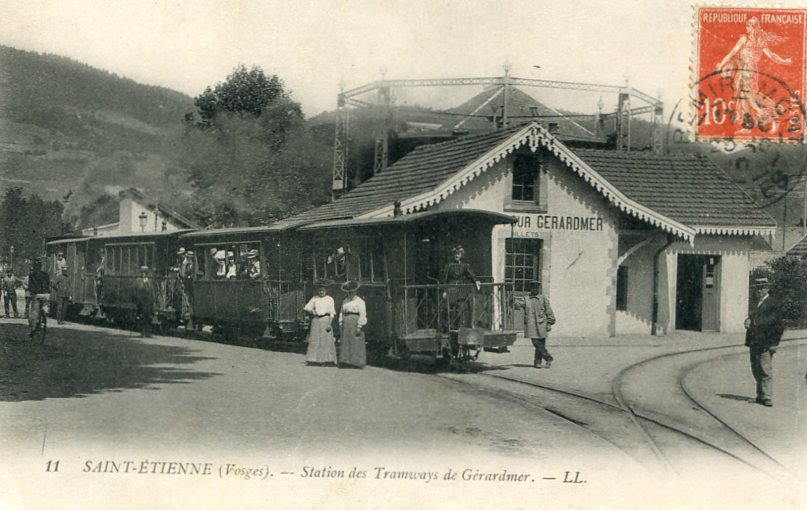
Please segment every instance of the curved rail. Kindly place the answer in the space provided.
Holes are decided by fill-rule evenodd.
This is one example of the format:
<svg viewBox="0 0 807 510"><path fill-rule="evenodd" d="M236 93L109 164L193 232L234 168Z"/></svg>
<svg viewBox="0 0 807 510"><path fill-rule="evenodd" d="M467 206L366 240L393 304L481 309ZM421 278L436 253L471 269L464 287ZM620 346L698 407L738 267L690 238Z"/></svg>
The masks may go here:
<svg viewBox="0 0 807 510"><path fill-rule="evenodd" d="M714 442L683 429L670 420L666 420L636 410L625 398L622 387L626 374L638 367L660 359L683 355L743 347L742 345L715 346L678 352L666 353L643 360L623 368L612 380L611 390L617 405L602 399L571 389L549 384L523 380L498 374L482 373L477 374L485 377L503 380L514 383L533 387L593 403L615 410L629 414L632 421L639 430L656 456L669 469L674 470L671 464L649 432L641 422L648 422L667 430L678 434L725 455L747 466L772 477L767 470L749 461ZM677 383L685 396L722 426L780 468L785 469L779 462L748 438L729 425L712 410L693 397L684 382L686 375L700 365L715 359L699 361L678 375ZM806 337L784 339L783 343L807 339Z"/></svg>

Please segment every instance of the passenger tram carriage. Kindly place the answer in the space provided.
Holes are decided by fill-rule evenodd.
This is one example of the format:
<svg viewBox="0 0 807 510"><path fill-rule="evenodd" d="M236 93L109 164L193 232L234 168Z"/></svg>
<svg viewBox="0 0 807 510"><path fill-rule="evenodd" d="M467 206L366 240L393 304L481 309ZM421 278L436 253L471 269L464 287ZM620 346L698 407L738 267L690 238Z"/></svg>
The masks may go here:
<svg viewBox="0 0 807 510"><path fill-rule="evenodd" d="M82 315L101 315L116 321L132 320L135 310L132 287L141 266L148 265L154 281L154 321L165 328L182 324L191 329L209 325L227 336L259 338L263 341L305 341L309 321L302 308L320 284L326 286L338 309L345 295L340 284L353 279L361 285L358 294L366 301L369 322L365 328L369 352L401 358L417 356L440 360L466 361L475 358L483 348L505 348L516 340L512 309L513 283L494 282L490 275L492 227L515 222L513 217L487 211L456 209L368 219L337 219L304 223L280 222L270 226L58 239L46 244L52 273L57 252L63 252L68 261L73 309ZM480 283L478 290L473 283L451 284L444 281L445 268L452 259L452 248L461 243L466 249L466 259ZM180 279L181 249L193 252L192 274Z"/></svg>

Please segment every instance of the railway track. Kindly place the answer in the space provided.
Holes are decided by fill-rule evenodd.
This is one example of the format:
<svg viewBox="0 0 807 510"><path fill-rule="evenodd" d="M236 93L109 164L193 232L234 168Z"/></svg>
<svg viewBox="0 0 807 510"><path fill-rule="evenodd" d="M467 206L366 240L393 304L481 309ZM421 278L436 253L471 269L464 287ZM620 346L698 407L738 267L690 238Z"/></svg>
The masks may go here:
<svg viewBox="0 0 807 510"><path fill-rule="evenodd" d="M533 381L499 373L483 372L461 376L440 375L476 386L488 386L482 380L503 382L511 387L500 386L492 391L503 393L515 393L521 401L533 407L539 407L602 438L615 446L642 465L653 464L662 466L665 472L682 473L690 462L692 452L709 452L779 481L792 481L792 475L774 458L758 445L731 426L714 411L698 400L686 383L687 375L701 365L713 360L715 352L744 349L744 346L733 345L704 348L663 354L634 363L624 368L612 379L610 395L594 395L553 384ZM661 369L667 370L667 378L653 378L663 386L650 393L656 396L654 405L648 405L631 397L632 385L639 371L651 371L657 375ZM515 387L528 388L530 395L517 391ZM624 434L626 422L634 433L629 435ZM786 340L783 345L806 338L801 337ZM674 384L665 384L672 375Z"/></svg>

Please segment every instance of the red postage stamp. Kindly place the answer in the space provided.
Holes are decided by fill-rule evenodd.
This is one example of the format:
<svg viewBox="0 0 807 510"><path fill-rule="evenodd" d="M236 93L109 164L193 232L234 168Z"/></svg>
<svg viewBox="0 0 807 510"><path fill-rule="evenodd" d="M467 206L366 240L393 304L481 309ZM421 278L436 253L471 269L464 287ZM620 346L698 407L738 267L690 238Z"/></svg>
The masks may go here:
<svg viewBox="0 0 807 510"><path fill-rule="evenodd" d="M701 140L765 140L796 143L804 142L805 128L804 102L805 88L805 45L807 41L807 9L708 7L697 7L696 12L696 56L692 103L696 111L694 118L696 137Z"/></svg>

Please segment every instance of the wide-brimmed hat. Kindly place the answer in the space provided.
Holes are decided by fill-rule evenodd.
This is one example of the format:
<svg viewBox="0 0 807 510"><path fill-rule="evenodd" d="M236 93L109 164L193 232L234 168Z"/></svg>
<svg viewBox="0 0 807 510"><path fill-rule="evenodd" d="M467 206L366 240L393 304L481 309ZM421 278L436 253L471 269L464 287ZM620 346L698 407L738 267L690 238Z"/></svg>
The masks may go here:
<svg viewBox="0 0 807 510"><path fill-rule="evenodd" d="M187 252L186 251L184 247L180 247L177 253L179 255L183 255Z"/></svg>
<svg viewBox="0 0 807 510"><path fill-rule="evenodd" d="M143 265L145 266L140 266L140 270L141 272L145 272L149 271L149 266Z"/></svg>
<svg viewBox="0 0 807 510"><path fill-rule="evenodd" d="M356 281L354 280L350 280L345 282L341 285L341 290L345 292L355 292L360 288L360 284Z"/></svg>
<svg viewBox="0 0 807 510"><path fill-rule="evenodd" d="M214 248L210 248L209 252L211 255L215 255L219 250L217 248L213 247Z"/></svg>
<svg viewBox="0 0 807 510"><path fill-rule="evenodd" d="M217 260L225 260L226 256L226 253L222 250L214 254L214 259Z"/></svg>
<svg viewBox="0 0 807 510"><path fill-rule="evenodd" d="M257 258L258 256L258 250L256 249L252 249L247 252L247 258Z"/></svg>
<svg viewBox="0 0 807 510"><path fill-rule="evenodd" d="M57 256L61 255L62 256L65 254L61 251L59 251L58 253L57 251Z"/></svg>
<svg viewBox="0 0 807 510"><path fill-rule="evenodd" d="M760 277L754 279L754 284L753 282L752 287L759 288L763 288L770 287L770 283L767 277Z"/></svg>
<svg viewBox="0 0 807 510"><path fill-rule="evenodd" d="M188 250L187 252L186 250L185 256L189 257L194 255L194 252L190 250Z"/></svg>
<svg viewBox="0 0 807 510"><path fill-rule="evenodd" d="M318 289L322 288L326 288L332 285L334 281L327 279L321 279L314 282L314 288Z"/></svg>

